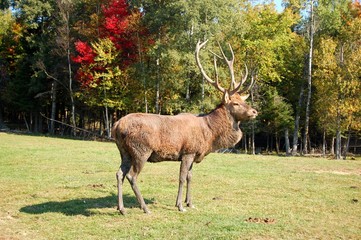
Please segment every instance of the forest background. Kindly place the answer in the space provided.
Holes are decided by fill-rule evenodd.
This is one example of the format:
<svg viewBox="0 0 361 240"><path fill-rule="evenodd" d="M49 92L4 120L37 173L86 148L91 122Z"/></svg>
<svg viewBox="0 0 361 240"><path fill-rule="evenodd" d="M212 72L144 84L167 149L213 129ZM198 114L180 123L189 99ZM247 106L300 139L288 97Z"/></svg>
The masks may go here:
<svg viewBox="0 0 361 240"><path fill-rule="evenodd" d="M283 8L277 8L273 1L225 0L96 0L1 0L0 9L0 129L24 129L30 132L57 135L68 135L85 138L97 136L110 137L110 129L113 122L128 113L139 112L162 114L177 114L182 112L207 113L220 103L221 95L203 80L194 60L194 52L197 41L210 39L206 50L201 57L204 65L210 75L213 71L212 52L219 52L217 42L222 45L227 55L231 54L226 44L231 43L236 57L235 67L238 80L248 67L249 77L257 80L250 93L250 102L260 113L256 120L241 125L245 135L236 148L253 154L261 152L284 151L288 154L305 154L312 153L333 154L338 159L350 152L357 153L361 151L360 135L361 125L361 5L359 0L285 0L282 4ZM220 81L223 86L229 86L229 78L226 66L220 66Z"/></svg>

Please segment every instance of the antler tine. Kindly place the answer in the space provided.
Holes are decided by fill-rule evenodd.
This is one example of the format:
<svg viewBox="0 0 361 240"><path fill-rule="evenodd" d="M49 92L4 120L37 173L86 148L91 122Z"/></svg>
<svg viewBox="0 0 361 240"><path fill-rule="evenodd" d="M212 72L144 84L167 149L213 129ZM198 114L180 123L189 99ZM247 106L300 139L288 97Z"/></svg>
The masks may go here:
<svg viewBox="0 0 361 240"><path fill-rule="evenodd" d="M228 66L231 77L231 81L229 89L230 91L235 84L235 83L234 66L233 68L234 61L234 53L232 48L230 44L228 44L231 52L232 56L231 60L228 60L228 59L225 55L223 50L219 42L217 40L218 45L224 60L225 60Z"/></svg>
<svg viewBox="0 0 361 240"><path fill-rule="evenodd" d="M240 93L242 93L248 91L253 88L254 85L256 81L254 79L254 75L252 75L251 78L251 82L248 87L241 91Z"/></svg>
<svg viewBox="0 0 361 240"><path fill-rule="evenodd" d="M253 70L251 77L251 82L246 88L239 92L241 94L248 91L253 88L254 85L256 81L255 78L257 78L257 73L256 75L254 71Z"/></svg>
<svg viewBox="0 0 361 240"><path fill-rule="evenodd" d="M244 77L242 73L242 79L239 83L231 92L231 94L233 94L239 91L240 88L244 83L247 79L248 75L248 69L246 64L244 64L245 66L245 73ZM239 92L242 93L248 90L249 88L250 90L250 85L249 87L248 85L247 90L243 90Z"/></svg>
<svg viewBox="0 0 361 240"><path fill-rule="evenodd" d="M200 49L205 46L205 44L209 41L207 40L202 43L201 44L199 40L197 43L195 53L196 61L199 68L203 76L209 83L215 87L220 91L224 93L225 93L225 89L219 85L218 78L218 73L217 69L214 70L216 70L216 74L217 80L215 81L212 80L206 73L203 68L203 67L200 62L199 55ZM216 68L216 63L215 62L215 66Z"/></svg>
<svg viewBox="0 0 361 240"><path fill-rule="evenodd" d="M236 86L236 84L234 72L233 66L235 57L234 54L234 52L230 43L228 43L232 56L232 61L231 59L232 65L232 70L233 74L231 76L231 83L230 90Z"/></svg>

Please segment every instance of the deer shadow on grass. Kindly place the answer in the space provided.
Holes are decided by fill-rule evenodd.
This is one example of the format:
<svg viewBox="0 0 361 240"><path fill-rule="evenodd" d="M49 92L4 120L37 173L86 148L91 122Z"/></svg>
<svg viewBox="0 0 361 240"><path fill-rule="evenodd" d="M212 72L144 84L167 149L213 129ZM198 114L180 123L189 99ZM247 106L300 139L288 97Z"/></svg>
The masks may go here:
<svg viewBox="0 0 361 240"><path fill-rule="evenodd" d="M117 195L113 194L105 197L93 198L83 198L75 199L64 201L52 201L26 206L21 208L20 211L25 213L32 214L57 213L61 213L68 216L81 215L88 216L98 214L93 211L97 209L108 208L114 208L115 212L116 212ZM137 201L136 197L128 195L123 196L125 207L130 208L139 208L139 204ZM148 204L154 203L154 201L147 199L144 200Z"/></svg>

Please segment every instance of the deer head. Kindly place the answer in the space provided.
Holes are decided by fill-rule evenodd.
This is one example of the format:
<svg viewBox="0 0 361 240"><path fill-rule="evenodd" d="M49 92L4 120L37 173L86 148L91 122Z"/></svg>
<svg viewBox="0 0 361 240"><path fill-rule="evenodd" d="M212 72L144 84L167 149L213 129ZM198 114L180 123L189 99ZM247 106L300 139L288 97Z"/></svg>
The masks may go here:
<svg viewBox="0 0 361 240"><path fill-rule="evenodd" d="M234 118L237 121L252 119L257 116L257 111L245 103L245 101L249 96L249 94L245 95L240 95L249 90L253 87L254 83L254 76L251 77L251 83L246 88L242 89L241 88L245 81L247 80L248 72L247 66L245 64L245 75L242 74L242 79L237 85L235 78L233 65L234 63L234 53L230 43L229 46L232 57L230 60L226 57L221 47L218 43L222 57L212 52L214 58L215 80L213 80L208 76L203 67L200 61L199 54L200 50L205 46L208 40L207 40L202 43L199 40L196 46L195 55L197 64L203 76L210 84L223 93L223 104L228 111ZM218 75L217 62L217 57L225 61L229 69L230 77L230 85L228 89L223 88L219 83Z"/></svg>

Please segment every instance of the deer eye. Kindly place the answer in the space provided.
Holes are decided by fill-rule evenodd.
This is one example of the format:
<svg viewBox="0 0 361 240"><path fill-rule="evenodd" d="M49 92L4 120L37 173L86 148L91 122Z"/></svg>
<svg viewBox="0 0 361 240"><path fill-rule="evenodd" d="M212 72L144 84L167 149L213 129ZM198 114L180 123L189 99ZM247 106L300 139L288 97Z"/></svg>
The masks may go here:
<svg viewBox="0 0 361 240"><path fill-rule="evenodd" d="M233 102L233 105L235 106L239 106L241 105L237 102Z"/></svg>

